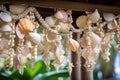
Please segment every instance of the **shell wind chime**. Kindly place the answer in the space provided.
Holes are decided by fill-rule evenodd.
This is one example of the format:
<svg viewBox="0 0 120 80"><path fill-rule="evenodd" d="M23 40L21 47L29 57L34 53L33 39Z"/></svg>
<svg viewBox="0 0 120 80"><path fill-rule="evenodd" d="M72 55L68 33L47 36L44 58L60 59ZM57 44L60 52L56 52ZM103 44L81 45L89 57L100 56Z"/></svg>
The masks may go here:
<svg viewBox="0 0 120 80"><path fill-rule="evenodd" d="M48 16L44 20L36 8L27 6L25 5L9 5L9 12L6 8L6 6L1 5L0 8L0 62L4 62L5 59L9 59L9 63L4 65L5 69L9 69L12 67L18 69L21 74L23 74L25 66L25 64L28 60L30 63L30 67L32 68L37 58L38 53L43 53L44 64L45 63L47 67L48 72L50 69L50 60L53 60L53 66L54 64L56 70L59 71L59 69L63 66L67 66L70 74L71 74L73 65L71 61L71 51L75 52L79 55L79 59L81 56L86 60L85 65L85 66L88 70L92 70L94 67L98 58L100 51L102 52L101 54L103 58L105 61L109 61L110 51L109 53L110 47L110 45L113 41L114 33L118 31L118 37L119 39L120 33L119 35L120 28L119 30L120 24L120 16L115 16L114 14L108 13L104 13L103 16L104 19L101 18L99 14L97 8L94 12L90 13L92 12L87 13L87 15L83 15L77 18L76 23L79 29L75 29L72 24L73 23L72 14L72 13L69 9L68 11L62 10L57 10L54 15ZM72 34L73 33L77 33L77 40L73 39ZM43 33L39 33L36 31L40 28L44 29L43 30ZM120 50L119 45L120 47L120 41L118 40L118 44L116 48L118 50ZM62 36L62 34L65 34L65 37ZM65 50L64 48L63 46L65 46Z"/></svg>

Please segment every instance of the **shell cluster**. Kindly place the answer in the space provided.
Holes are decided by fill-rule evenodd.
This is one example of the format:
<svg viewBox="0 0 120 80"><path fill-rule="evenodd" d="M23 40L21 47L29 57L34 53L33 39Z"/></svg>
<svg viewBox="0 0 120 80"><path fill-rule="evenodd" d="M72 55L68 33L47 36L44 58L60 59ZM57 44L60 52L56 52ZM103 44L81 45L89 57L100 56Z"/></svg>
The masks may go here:
<svg viewBox="0 0 120 80"><path fill-rule="evenodd" d="M43 55L44 63L46 64L48 72L50 69L50 62L51 58L53 60L53 64L58 72L61 66L62 67L67 65L70 73L71 75L72 67L74 66L71 61L71 52L76 52L81 58L81 56L86 60L85 65L85 66L88 70L92 70L94 67L98 58L100 51L102 52L101 54L103 58L105 61L109 61L110 51L109 53L110 47L110 45L113 41L113 39L115 32L118 32L117 36L119 39L120 35L120 28L119 30L120 24L120 16L115 16L114 14L108 13L104 13L103 15L103 19L101 18L99 13L97 9L93 12L81 16L77 18L76 23L79 29L75 29L72 25L73 22L72 15L71 11L58 10L54 15L48 16L44 19L42 17L39 13L34 7L30 7L23 5L11 5L9 6L9 10L8 12L4 5L4 8L0 9L1 10L0 15L0 62L4 62L5 59L9 58L9 62L10 63L3 65L8 67L6 69L12 68L10 67L14 66L14 68L18 69L21 74L23 74L26 61L30 61L30 65L33 65L37 58L38 53L42 53ZM78 35L78 39L73 39L72 34L73 33L77 33ZM118 39L118 44L116 48L116 50L120 51L120 42ZM41 29L42 27L42 32L38 34L37 30ZM34 66L29 66L32 67Z"/></svg>

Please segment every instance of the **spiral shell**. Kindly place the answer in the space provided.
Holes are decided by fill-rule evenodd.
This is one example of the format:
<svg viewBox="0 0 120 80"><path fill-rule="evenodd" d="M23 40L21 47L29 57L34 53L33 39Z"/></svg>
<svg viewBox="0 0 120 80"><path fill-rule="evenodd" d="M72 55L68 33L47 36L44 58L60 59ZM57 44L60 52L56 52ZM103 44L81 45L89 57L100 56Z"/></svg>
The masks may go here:
<svg viewBox="0 0 120 80"><path fill-rule="evenodd" d="M97 8L93 13L89 15L89 19L93 22L91 23L96 23L100 18L100 13L99 15Z"/></svg>
<svg viewBox="0 0 120 80"><path fill-rule="evenodd" d="M76 40L72 39L69 40L70 44L71 50L75 52L79 49L79 44Z"/></svg>
<svg viewBox="0 0 120 80"><path fill-rule="evenodd" d="M18 24L19 29L24 33L27 33L33 31L34 27L35 28L33 24L30 20L26 18L22 18L22 20L21 18Z"/></svg>

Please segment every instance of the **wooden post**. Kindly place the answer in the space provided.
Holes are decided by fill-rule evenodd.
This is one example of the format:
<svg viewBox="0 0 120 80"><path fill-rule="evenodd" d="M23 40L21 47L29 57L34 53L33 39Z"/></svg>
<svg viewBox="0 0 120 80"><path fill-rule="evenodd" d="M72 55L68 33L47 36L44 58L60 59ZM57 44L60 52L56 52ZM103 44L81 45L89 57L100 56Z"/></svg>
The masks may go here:
<svg viewBox="0 0 120 80"><path fill-rule="evenodd" d="M81 73L82 79L83 80L93 80L93 70L89 71L88 72L84 66L85 62L84 58L81 58L82 61L80 62L82 62L81 67L82 65L81 70L82 75Z"/></svg>

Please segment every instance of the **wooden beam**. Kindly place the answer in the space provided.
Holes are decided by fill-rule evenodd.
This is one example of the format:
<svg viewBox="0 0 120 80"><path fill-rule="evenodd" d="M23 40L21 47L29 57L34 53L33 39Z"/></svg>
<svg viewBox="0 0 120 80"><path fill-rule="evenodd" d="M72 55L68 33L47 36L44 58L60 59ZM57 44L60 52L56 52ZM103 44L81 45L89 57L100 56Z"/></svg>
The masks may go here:
<svg viewBox="0 0 120 80"><path fill-rule="evenodd" d="M106 12L111 13L120 14L120 7L114 6L110 6L102 5L94 4L82 3L78 2L64 1L53 1L39 0L33 0L35 1L31 0L0 0L1 5L2 4L4 3L15 4L25 4L36 7L50 8L65 9L67 10L68 9L75 11L95 11L93 10L98 9L100 13Z"/></svg>

